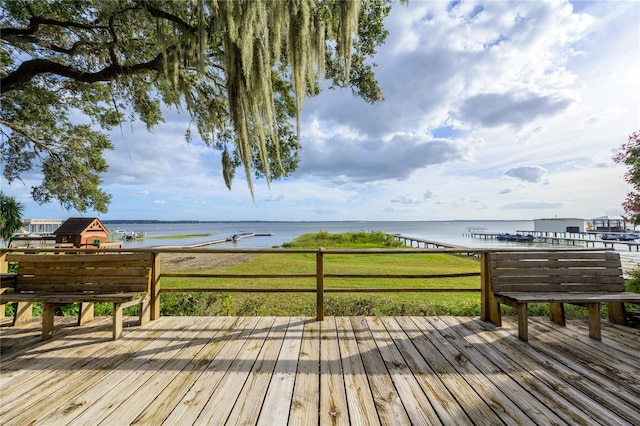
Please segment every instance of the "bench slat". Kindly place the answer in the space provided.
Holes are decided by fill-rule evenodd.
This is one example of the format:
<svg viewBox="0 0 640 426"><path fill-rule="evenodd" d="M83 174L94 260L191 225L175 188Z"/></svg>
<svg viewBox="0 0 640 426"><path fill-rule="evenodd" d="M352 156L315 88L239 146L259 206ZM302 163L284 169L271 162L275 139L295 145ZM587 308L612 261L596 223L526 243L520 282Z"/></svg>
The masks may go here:
<svg viewBox="0 0 640 426"><path fill-rule="evenodd" d="M508 293L501 293L497 297L511 300L517 303L549 303L553 302L568 303L590 303L594 302L607 303L611 302L632 303L640 303L640 294L627 292L617 293L590 293L586 292L581 294L568 292L562 293L557 292L545 293Z"/></svg>
<svg viewBox="0 0 640 426"><path fill-rule="evenodd" d="M152 258L152 253L115 253L93 254L71 254L67 255L47 254L24 254L8 253L6 257L8 262L23 262L52 263L63 264L67 262L93 262L91 261L106 262L110 261L109 256L113 256L113 262L120 264L128 262L150 262Z"/></svg>
<svg viewBox="0 0 640 426"><path fill-rule="evenodd" d="M595 269L616 268L619 262L614 259L600 260L593 259L582 261L574 259L564 259L560 260L554 259L538 259L532 260L520 258L521 259L495 259L492 263L494 267L502 269L527 267L547 269L554 268L591 268Z"/></svg>
<svg viewBox="0 0 640 426"><path fill-rule="evenodd" d="M502 284L498 293L503 294L507 292L538 293L565 292L588 292L611 293L617 293L624 291L624 287L603 286L596 284L590 284L588 285L575 283L571 284L564 283L555 285L549 284L540 285L530 284Z"/></svg>
<svg viewBox="0 0 640 426"><path fill-rule="evenodd" d="M619 260L618 253L611 251L593 251L595 252L581 251L576 252L566 251L550 252L542 250L537 251L531 251L497 252L491 254L493 259L512 260L516 260L520 259L528 261L541 260L547 261L556 259L561 260L571 259L583 261L589 259L594 259L599 261L604 260Z"/></svg>
<svg viewBox="0 0 640 426"><path fill-rule="evenodd" d="M39 292L79 292L88 291L98 293L105 293L131 291L133 292L148 291L147 280L143 283L85 283L46 283L36 282L25 285L16 286L15 291Z"/></svg>
<svg viewBox="0 0 640 426"><path fill-rule="evenodd" d="M610 268L534 268L529 267L525 268L495 268L493 271L493 277L509 277L516 278L519 276L575 276L590 277L594 276L601 277L612 276L616 277L622 274L622 271L614 267Z"/></svg>
<svg viewBox="0 0 640 426"><path fill-rule="evenodd" d="M520 282L524 283L533 282L549 283L553 284L565 282L572 283L578 283L582 282L589 283L596 283L600 282L609 283L621 283L620 275L616 274L604 274L596 272L583 271L580 273L575 272L570 274L543 274L533 271L519 271L515 273L500 271L495 271L497 272L493 277L493 281L499 284L503 282Z"/></svg>
<svg viewBox="0 0 640 426"><path fill-rule="evenodd" d="M0 296L1 303L14 302L33 302L56 303L66 304L84 302L109 302L124 303L124 302L141 300L145 298L147 294L143 292L137 293L103 293L99 294L77 293L5 293Z"/></svg>

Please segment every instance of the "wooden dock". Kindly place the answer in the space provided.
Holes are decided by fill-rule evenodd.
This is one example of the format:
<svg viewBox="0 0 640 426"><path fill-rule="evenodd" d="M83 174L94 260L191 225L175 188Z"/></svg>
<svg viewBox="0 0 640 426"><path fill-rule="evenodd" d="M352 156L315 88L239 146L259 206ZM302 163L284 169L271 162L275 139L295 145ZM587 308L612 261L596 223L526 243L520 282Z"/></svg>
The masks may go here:
<svg viewBox="0 0 640 426"><path fill-rule="evenodd" d="M406 246L414 248L448 248L457 249L455 248L465 249L466 247L450 244L452 243L447 243L424 239L422 238L407 236L399 234L387 234L392 237L397 241L402 241Z"/></svg>
<svg viewBox="0 0 640 426"><path fill-rule="evenodd" d="M640 330L603 322L601 342L586 337L586 319L569 320L566 328L558 327L545 318L530 318L530 343L518 340L514 318L506 318L503 329L470 317L329 317L320 323L310 318L271 317L163 317L144 326L128 328L121 340L110 341L109 317L81 327L71 326L71 318L57 320L66 323L51 341L39 342L40 322L1 328L0 424L111 425L139 424L180 425L262 424L267 425L376 425L440 424L459 425L569 425L574 424L633 425L640 419Z"/></svg>
<svg viewBox="0 0 640 426"><path fill-rule="evenodd" d="M599 234L587 233L568 233L556 232L528 231L518 230L515 235L534 235L534 242L556 245L575 246L614 248L620 246L625 247L630 251L640 251L640 242L634 241L603 240L599 238ZM470 238L485 239L497 239L506 233L487 232L481 231L472 231L462 234Z"/></svg>

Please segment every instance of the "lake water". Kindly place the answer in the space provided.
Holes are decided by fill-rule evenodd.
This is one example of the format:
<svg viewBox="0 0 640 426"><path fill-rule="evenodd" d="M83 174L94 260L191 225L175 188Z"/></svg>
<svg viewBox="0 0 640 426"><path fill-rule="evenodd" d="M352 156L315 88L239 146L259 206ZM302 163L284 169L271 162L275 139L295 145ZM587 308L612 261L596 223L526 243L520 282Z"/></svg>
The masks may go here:
<svg viewBox="0 0 640 426"><path fill-rule="evenodd" d="M274 233L269 236L259 236L243 239L236 243L228 242L206 246L203 248L271 248L293 240L298 236L308 233L323 231L338 233L363 231L367 232L378 231L474 248L521 246L523 244L483 239L471 238L466 235L469 229L481 229L485 232L496 233L513 233L533 230L533 221L402 221L292 222L231 222L181 223L107 223L106 225L112 233L117 230L143 232L147 235L146 239L122 242L124 247L133 248L164 246L189 245L220 239L225 239L241 232L264 233ZM212 234L208 236L183 238L156 238L174 235L189 235L192 234Z"/></svg>

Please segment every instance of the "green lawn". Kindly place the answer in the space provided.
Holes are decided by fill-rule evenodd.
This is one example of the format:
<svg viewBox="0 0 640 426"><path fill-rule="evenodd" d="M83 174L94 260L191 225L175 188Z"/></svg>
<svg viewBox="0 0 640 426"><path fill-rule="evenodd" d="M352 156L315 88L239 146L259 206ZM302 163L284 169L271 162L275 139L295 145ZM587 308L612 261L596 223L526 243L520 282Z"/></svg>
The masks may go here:
<svg viewBox="0 0 640 426"><path fill-rule="evenodd" d="M388 293L369 293L325 294L325 315L366 315L427 314L478 315L480 308L480 293L401 293L392 291ZM226 292L222 293L162 293L163 314L182 314L193 315L197 312L220 315L315 315L315 293L237 293ZM324 274L344 274L423 275L480 272L480 264L478 258L451 254L433 253L427 254L324 254ZM316 254L263 254L243 264L230 267L206 270L198 273L251 274L315 274ZM161 288L287 288L300 288L315 290L315 278L274 278L228 279L167 277L161 279ZM387 278L373 279L325 278L325 290L337 288L480 288L480 276L455 278L401 279ZM291 247L360 248L394 247L380 237L381 233L330 234L322 232L303 236L287 246ZM377 241L367 241L368 235ZM337 241L331 240L332 235Z"/></svg>

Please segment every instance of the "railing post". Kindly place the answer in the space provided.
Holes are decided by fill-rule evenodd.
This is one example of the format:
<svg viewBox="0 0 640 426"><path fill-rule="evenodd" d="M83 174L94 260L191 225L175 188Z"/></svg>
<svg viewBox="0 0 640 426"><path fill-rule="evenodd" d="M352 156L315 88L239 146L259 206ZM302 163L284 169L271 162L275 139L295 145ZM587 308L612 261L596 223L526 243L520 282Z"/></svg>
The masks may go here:
<svg viewBox="0 0 640 426"><path fill-rule="evenodd" d="M487 252L482 252L481 255L481 311L480 315L481 319L486 321L490 319L489 316L490 309L489 304L489 295L488 295L490 283L489 280L490 269L489 260L489 256Z"/></svg>
<svg viewBox="0 0 640 426"><path fill-rule="evenodd" d="M0 274L4 274L8 272L8 264L6 260L6 254L8 253L1 253L0 256ZM1 305L0 306L0 319L3 319L5 316L5 305L3 304ZM4 288L0 288L0 292L6 291L4 289ZM0 287L2 287L4 283L0 282Z"/></svg>
<svg viewBox="0 0 640 426"><path fill-rule="evenodd" d="M501 314L499 306L492 289L491 264L491 254L488 252L483 252L481 259L481 320L489 321L498 326L501 326Z"/></svg>
<svg viewBox="0 0 640 426"><path fill-rule="evenodd" d="M152 252L152 265L151 286L150 293L151 291L150 311L150 320L160 319L160 283L159 279L160 271L160 253L156 252Z"/></svg>
<svg viewBox="0 0 640 426"><path fill-rule="evenodd" d="M324 321L324 271L323 254L323 250L324 249L320 248L316 255L316 280L317 312L317 321Z"/></svg>

